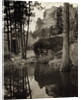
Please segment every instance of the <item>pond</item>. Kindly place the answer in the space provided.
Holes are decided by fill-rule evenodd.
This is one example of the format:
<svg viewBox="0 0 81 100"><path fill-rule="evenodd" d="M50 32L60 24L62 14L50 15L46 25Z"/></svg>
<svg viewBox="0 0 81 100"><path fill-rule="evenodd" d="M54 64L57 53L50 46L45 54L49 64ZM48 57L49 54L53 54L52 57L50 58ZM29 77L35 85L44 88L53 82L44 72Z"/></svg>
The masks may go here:
<svg viewBox="0 0 81 100"><path fill-rule="evenodd" d="M56 71L47 64L39 63L29 63L27 64L23 67L15 68L10 66L8 69L4 69L6 70L4 74L4 82L5 92L4 90L5 94L5 99L8 98L16 98L20 99L33 98L51 98L68 97L77 97L78 95L78 70L76 69L72 69L71 72L61 72L58 70Z"/></svg>
<svg viewBox="0 0 81 100"><path fill-rule="evenodd" d="M50 98L55 97L53 98L58 97L77 97L78 95L78 70L76 69L72 69L71 72L61 72L58 70L59 71L55 71L51 68L50 67L48 64L37 63L34 67L34 64L29 65L28 69L28 73L30 81L30 85L32 93L32 98Z"/></svg>

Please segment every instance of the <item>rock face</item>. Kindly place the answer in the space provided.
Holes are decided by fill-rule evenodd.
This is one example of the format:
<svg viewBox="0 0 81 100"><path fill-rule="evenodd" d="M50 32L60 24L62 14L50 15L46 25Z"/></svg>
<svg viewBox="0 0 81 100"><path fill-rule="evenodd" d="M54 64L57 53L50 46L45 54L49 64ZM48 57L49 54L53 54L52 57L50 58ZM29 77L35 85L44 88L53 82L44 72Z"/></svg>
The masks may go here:
<svg viewBox="0 0 81 100"><path fill-rule="evenodd" d="M34 34L36 34L36 36L40 38L40 36L43 38L46 36L48 36L50 33L50 29L51 27L54 28L56 27L57 19L57 10L58 8L54 6L48 9L46 9L46 11L44 13L44 18L42 19L38 18L37 23L36 21L36 26ZM40 35L40 34L41 34L42 35Z"/></svg>
<svg viewBox="0 0 81 100"><path fill-rule="evenodd" d="M39 18L38 18L36 27L36 31L40 26L40 29L49 28L51 26L55 26L57 21L57 7L54 6L50 9L46 9L46 11L45 11L43 16L44 16L43 20ZM39 22L40 22L40 23L39 24Z"/></svg>
<svg viewBox="0 0 81 100"><path fill-rule="evenodd" d="M51 9L47 9L44 13L44 17L43 22L44 20L44 26L43 24L42 28L49 28L51 26L55 26L57 21L57 7L53 6Z"/></svg>
<svg viewBox="0 0 81 100"><path fill-rule="evenodd" d="M29 33L28 38L28 46L32 47L31 46L38 40L33 38L31 33Z"/></svg>
<svg viewBox="0 0 81 100"><path fill-rule="evenodd" d="M57 20L58 16L57 18L58 14L60 17L59 13L61 12L58 13L58 10L58 8L53 6L52 8L48 9L44 12L44 16L43 20L40 20L41 24L41 27L37 27L36 26L36 30L38 28L38 31L37 31L39 35L39 31L40 29L40 33L43 39L39 40L36 45L38 45L35 49L34 47L34 51L38 48L43 49L47 48L48 49L52 48L54 51L55 55L57 59L54 58L51 62L51 59L50 61L51 63L49 64L56 66L58 65L58 67L60 63L61 65L61 60L59 63L59 58L60 59L62 59L62 54L63 54L65 53L62 53L63 51L63 45L60 45L62 46L59 45L63 43L63 39L61 40L59 40L59 36L56 34L54 34L52 35L51 32L53 31L53 33L56 32L53 30L52 30L54 27L56 31L56 27ZM70 21L69 26L70 26L69 29L70 29L69 32L69 50L70 54L69 55L73 66L78 66L78 52L77 48L78 50L77 44L77 40L76 42L77 38L78 31L77 26L77 22L78 24L77 18L78 14L77 13L77 8L75 8L71 5L69 5L69 21L70 19L69 23ZM45 34L49 34L47 36L55 36L54 40L52 40L51 38L50 46L48 46L49 44L50 39L49 41L49 39L45 39L46 38L46 36ZM61 9L59 9L60 10L64 11L62 10L64 9L62 6ZM63 34L60 34L61 38L63 37ZM41 31L42 29L46 29L47 30ZM57 52L61 51L60 50L62 51L62 52L61 52L57 54ZM63 19L64 19L65 16L62 15ZM56 61L52 61L54 60L58 60L58 61L54 62ZM49 29L50 28L50 29L51 31L49 31ZM45 38L44 38L44 34L45 36ZM51 28L50 27L52 26L52 28ZM58 26L58 28L57 31L59 28ZM54 41L56 40L57 42ZM57 62L58 64L55 63ZM55 44L56 42L56 46ZM59 21L60 23L60 20ZM63 23L64 25L64 22ZM40 26L40 23L39 24ZM62 49L59 49L60 48Z"/></svg>
<svg viewBox="0 0 81 100"><path fill-rule="evenodd" d="M53 38L41 39L34 44L34 51L36 55L39 55L43 53L43 49L47 50L48 51L50 49L54 51L54 53L56 53L61 50L62 50L63 44L63 38L61 37L57 37Z"/></svg>

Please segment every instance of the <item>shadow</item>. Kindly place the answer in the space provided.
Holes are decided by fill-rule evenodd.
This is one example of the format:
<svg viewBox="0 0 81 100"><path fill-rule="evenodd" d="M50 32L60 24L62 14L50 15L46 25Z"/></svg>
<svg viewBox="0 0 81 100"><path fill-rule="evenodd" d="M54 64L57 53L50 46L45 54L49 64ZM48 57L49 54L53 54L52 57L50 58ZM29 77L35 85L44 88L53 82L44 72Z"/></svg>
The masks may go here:
<svg viewBox="0 0 81 100"><path fill-rule="evenodd" d="M76 71L72 70L71 72L60 72L59 70L55 70L47 64L39 63L37 63L34 74L35 79L38 83L40 87L41 88L45 87L45 91L49 96L58 97L77 97L78 95L78 81L77 83L78 79L78 74L77 72L79 71L75 70Z"/></svg>

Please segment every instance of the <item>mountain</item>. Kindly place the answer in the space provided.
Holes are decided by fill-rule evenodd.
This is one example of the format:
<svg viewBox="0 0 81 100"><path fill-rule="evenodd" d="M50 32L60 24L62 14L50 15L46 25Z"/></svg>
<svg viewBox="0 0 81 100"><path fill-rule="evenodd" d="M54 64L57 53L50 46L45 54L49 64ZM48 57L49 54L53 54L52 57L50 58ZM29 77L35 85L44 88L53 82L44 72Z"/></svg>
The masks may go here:
<svg viewBox="0 0 81 100"><path fill-rule="evenodd" d="M35 37L43 38L47 36L55 35L60 34L63 32L59 30L62 30L63 25L62 24L62 8L64 7L59 6L61 7L57 7L53 6L50 8L45 10L44 14L43 15L43 19L38 18L37 23L36 21L36 26L34 34Z"/></svg>
<svg viewBox="0 0 81 100"><path fill-rule="evenodd" d="M43 18L44 23L42 27L43 28L48 28L52 26L55 26L57 21L57 7L53 6L51 8L46 10L44 13L44 20Z"/></svg>

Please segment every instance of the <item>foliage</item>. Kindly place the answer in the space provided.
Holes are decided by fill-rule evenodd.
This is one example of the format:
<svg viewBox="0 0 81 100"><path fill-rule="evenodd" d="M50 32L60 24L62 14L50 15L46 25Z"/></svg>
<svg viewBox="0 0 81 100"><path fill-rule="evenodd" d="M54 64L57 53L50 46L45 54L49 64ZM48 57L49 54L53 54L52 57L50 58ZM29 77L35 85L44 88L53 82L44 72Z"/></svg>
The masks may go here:
<svg viewBox="0 0 81 100"><path fill-rule="evenodd" d="M76 42L76 41L78 37L78 9L76 8L71 8L72 10L73 13L74 11L73 15L70 11L70 15L69 28L69 33L70 31L69 38L69 42L72 43Z"/></svg>
<svg viewBox="0 0 81 100"><path fill-rule="evenodd" d="M57 22L56 26L57 34L61 34L63 31L63 26L62 13L62 7L60 6L57 10Z"/></svg>
<svg viewBox="0 0 81 100"><path fill-rule="evenodd" d="M26 49L28 45L28 38L29 30L29 26L31 19L30 21L30 17L34 17L35 15L36 14L32 11L35 10L32 8L36 7L36 8L41 10L42 9L44 8L40 5L42 4L38 2L26 1L28 2L24 1L4 1L4 7L3 5L4 9L4 23L5 23L4 27L5 25L4 29L4 33L8 33L5 35L7 35L8 47L9 52L10 52L14 51L17 55L19 50L20 52L21 50L22 56L22 58L26 58ZM25 26L27 26L27 29L25 29ZM15 40L16 41L13 41L13 37ZM21 48L20 46L21 44Z"/></svg>

